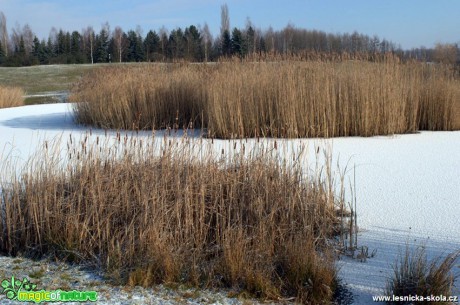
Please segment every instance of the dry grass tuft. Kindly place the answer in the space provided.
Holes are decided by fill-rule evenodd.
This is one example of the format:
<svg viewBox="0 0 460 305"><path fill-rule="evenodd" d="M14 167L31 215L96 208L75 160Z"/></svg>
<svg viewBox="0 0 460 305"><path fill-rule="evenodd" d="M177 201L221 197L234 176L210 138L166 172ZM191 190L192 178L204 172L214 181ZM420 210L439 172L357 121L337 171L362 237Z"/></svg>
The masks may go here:
<svg viewBox="0 0 460 305"><path fill-rule="evenodd" d="M208 136L221 138L268 137L311 137L368 136L415 132L419 130L450 130L460 127L455 109L460 106L460 81L454 78L448 67L411 62L403 63L394 57L388 56L378 61L346 60L333 61L327 60L297 61L293 58L289 60L260 62L231 61L210 65L203 64L151 65L111 68L95 71L83 79L73 91L74 108L80 123L104 127L128 129L157 128L177 128L190 127L207 129Z"/></svg>
<svg viewBox="0 0 460 305"><path fill-rule="evenodd" d="M42 154L26 168L28 173L2 186L3 214L4 221L0 222L0 251L12 254L31 251L39 255L52 253L75 260L90 261L102 267L113 280L133 285L148 286L159 283L185 283L200 287L230 287L262 298L297 297L300 302L317 304L332 297L335 286L336 273L331 241L340 227L335 212L341 202L326 191L329 187L318 177L306 177L300 169L300 164L287 165L268 152L251 153L245 157L240 153L222 161L220 154L199 150L187 139L171 142L166 137L161 147L148 140L117 136L116 140L131 146L128 151L99 141L90 145L87 139L70 143L66 162L62 163L62 154L47 143Z"/></svg>
<svg viewBox="0 0 460 305"><path fill-rule="evenodd" d="M460 95L460 87L458 87L456 91L457 91L454 95L457 99L458 100L454 101L453 114L452 113L453 119L453 130L460 130L460 98L458 98Z"/></svg>
<svg viewBox="0 0 460 305"><path fill-rule="evenodd" d="M453 273L453 269L456 261L460 256L460 251L455 252L448 255L444 258L438 257L430 262L427 259L424 247L418 247L412 252L407 244L405 253L400 255L397 262L393 265L394 275L387 282L386 294L400 296L432 296L444 296L448 297L453 295L452 289L455 277ZM451 304L447 303L437 302L437 304ZM399 304L402 302L395 302Z"/></svg>
<svg viewBox="0 0 460 305"><path fill-rule="evenodd" d="M24 94L23 90L21 88L15 87L6 87L0 86L0 108L5 108L21 106L23 105L24 97L23 99Z"/></svg>

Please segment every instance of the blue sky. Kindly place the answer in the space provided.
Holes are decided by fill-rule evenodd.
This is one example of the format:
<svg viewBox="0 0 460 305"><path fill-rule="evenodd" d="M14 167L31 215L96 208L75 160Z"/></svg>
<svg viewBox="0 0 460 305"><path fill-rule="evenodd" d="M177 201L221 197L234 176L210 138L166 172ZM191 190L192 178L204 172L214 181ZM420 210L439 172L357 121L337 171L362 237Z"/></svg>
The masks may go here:
<svg viewBox="0 0 460 305"><path fill-rule="evenodd" d="M286 0L282 1L260 0L229 0L225 1L207 0L188 1L184 0L73 0L0 0L0 9L7 17L9 30L18 23L22 26L28 23L39 38L47 38L51 27L71 31L91 25L98 31L103 23L108 22L112 29L116 26L120 26L126 31L141 26L145 34L149 29L157 30L163 26L170 30L191 25L203 25L207 22L213 35L218 35L220 26L220 6L226 2L229 9L231 27L244 27L248 16L255 26L264 30L270 26L274 29L281 29L289 23L301 28L314 29L335 33L358 32L370 35L374 34L400 44L404 48L424 46L431 47L436 43L460 43L460 0L454 0L333 0Z"/></svg>

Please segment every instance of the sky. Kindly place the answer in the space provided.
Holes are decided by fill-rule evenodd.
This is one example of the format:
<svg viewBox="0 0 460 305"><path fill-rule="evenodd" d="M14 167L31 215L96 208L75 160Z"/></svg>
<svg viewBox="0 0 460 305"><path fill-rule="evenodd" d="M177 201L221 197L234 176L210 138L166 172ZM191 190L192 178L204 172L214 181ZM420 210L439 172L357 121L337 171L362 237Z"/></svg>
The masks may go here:
<svg viewBox="0 0 460 305"><path fill-rule="evenodd" d="M225 1L209 0L188 1L184 0L44 0L0 0L0 10L6 15L9 31L18 24L22 26L29 24L34 32L40 39L47 38L52 27L68 31L81 30L91 24L97 32L103 23L108 22L112 29L116 26L121 26L125 32L140 26L143 30L144 35L150 30L158 30L163 26L169 30L179 27L183 28L191 25L202 26L207 23L213 35L217 36L220 31L220 11L223 4L228 5L231 27L244 28L249 18L253 25L263 30L271 26L275 30L280 30L289 23L299 28L322 30L329 33L351 33L355 31L372 36L376 35L401 45L403 49L423 46L432 47L437 43L460 43L460 0L454 0L331 0L229 0Z"/></svg>

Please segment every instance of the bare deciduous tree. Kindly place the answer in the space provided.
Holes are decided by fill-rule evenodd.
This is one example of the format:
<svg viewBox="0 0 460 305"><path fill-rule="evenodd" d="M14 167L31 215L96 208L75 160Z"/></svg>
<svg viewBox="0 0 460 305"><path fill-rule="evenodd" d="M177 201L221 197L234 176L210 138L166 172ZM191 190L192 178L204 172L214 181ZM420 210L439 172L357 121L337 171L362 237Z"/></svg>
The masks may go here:
<svg viewBox="0 0 460 305"><path fill-rule="evenodd" d="M7 25L7 21L6 17L3 12L0 11L0 40L3 47L5 56L8 56L8 38Z"/></svg>
<svg viewBox="0 0 460 305"><path fill-rule="evenodd" d="M435 47L433 56L435 61L446 64L455 64L457 59L457 46L454 44L445 44L437 43Z"/></svg>
<svg viewBox="0 0 460 305"><path fill-rule="evenodd" d="M293 41L295 30L294 26L290 23L288 23L288 24L283 30L283 53L288 54L292 53Z"/></svg>
<svg viewBox="0 0 460 305"><path fill-rule="evenodd" d="M22 32L21 34L23 38L26 54L28 55L32 53L34 43L33 42L35 35L32 30L30 26L27 24L22 28Z"/></svg>
<svg viewBox="0 0 460 305"><path fill-rule="evenodd" d="M21 37L21 28L19 23L17 21L15 25L15 26L12 30L10 38L11 48L14 52L14 50L19 48Z"/></svg>
<svg viewBox="0 0 460 305"><path fill-rule="evenodd" d="M141 26L139 25L136 26L136 31L135 31L138 37L143 37L143 30Z"/></svg>
<svg viewBox="0 0 460 305"><path fill-rule="evenodd" d="M221 37L222 37L225 31L230 32L230 24L229 13L227 4L225 4L221 6Z"/></svg>
<svg viewBox="0 0 460 305"><path fill-rule="evenodd" d="M33 46L33 41L35 36L30 26L27 23L25 26L21 27L19 23L16 23L14 28L12 29L11 40L12 45L12 49L20 49L21 39L23 44L24 50L26 55L28 55L32 52Z"/></svg>
<svg viewBox="0 0 460 305"><path fill-rule="evenodd" d="M264 35L266 37L267 49L269 52L273 54L275 51L275 35L272 27L270 26L266 31Z"/></svg>

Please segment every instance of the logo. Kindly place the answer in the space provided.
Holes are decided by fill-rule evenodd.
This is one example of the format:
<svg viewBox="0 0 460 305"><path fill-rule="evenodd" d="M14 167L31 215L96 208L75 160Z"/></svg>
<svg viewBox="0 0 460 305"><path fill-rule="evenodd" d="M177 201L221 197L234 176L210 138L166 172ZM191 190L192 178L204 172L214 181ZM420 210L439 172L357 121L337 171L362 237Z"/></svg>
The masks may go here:
<svg viewBox="0 0 460 305"><path fill-rule="evenodd" d="M1 286L3 289L3 294L5 294L8 299L23 302L33 302L37 303L46 302L85 302L90 301L94 302L98 300L97 292L93 291L79 291L75 290L71 291L55 290L50 291L44 290L36 290L37 285L33 284L29 280L25 278L21 281L13 277L12 275L11 280L6 279L2 281Z"/></svg>

